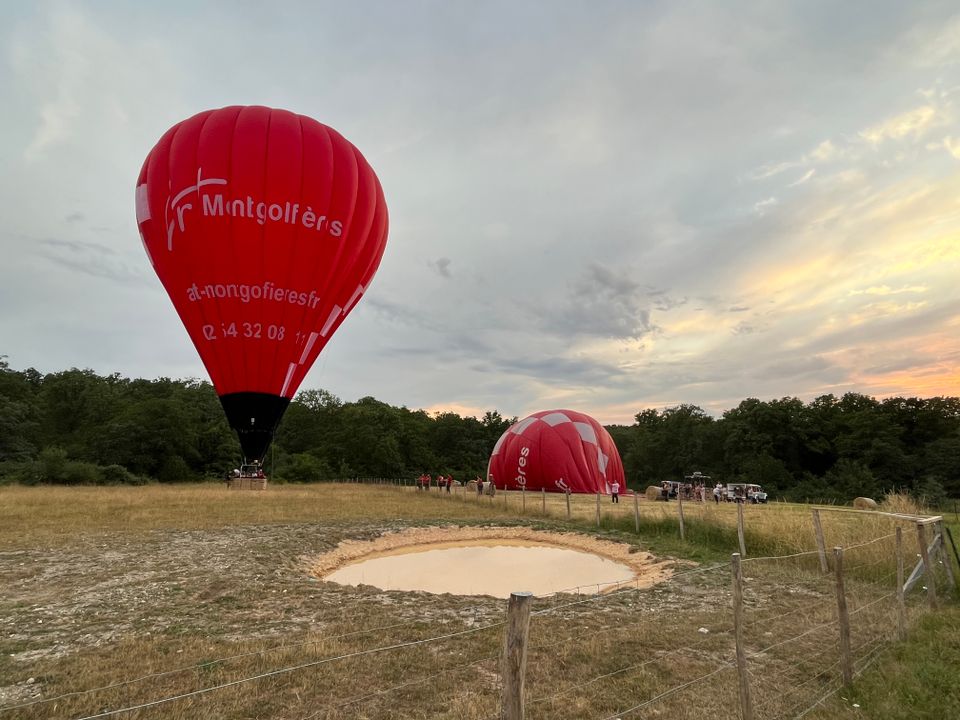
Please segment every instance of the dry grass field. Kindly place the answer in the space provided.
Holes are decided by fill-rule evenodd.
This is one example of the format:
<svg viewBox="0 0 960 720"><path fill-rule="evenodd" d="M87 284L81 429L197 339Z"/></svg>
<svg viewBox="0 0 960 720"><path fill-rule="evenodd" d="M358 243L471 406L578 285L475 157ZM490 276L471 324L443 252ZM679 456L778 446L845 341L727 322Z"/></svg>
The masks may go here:
<svg viewBox="0 0 960 720"><path fill-rule="evenodd" d="M94 488L0 488L0 718L466 718L497 718L500 688L499 659L506 603L492 598L381 591L370 587L343 587L317 580L307 571L312 560L346 540L372 539L387 531L420 526L523 526L584 533L622 542L672 561L674 576L658 586L597 595L589 589L534 600L527 679L528 718L672 717L679 720L735 717L738 705L732 634L730 554L737 546L735 506L685 503L686 542L679 541L675 503L641 503L638 535L630 496L616 506L603 502L597 528L595 497L572 497L570 522L564 496L510 493L481 498L462 490L448 495L390 486L332 485L275 486L263 492L230 491L219 485ZM837 683L836 597L832 576L821 574L807 506L746 506L745 623L756 718L796 717ZM891 519L825 511L822 518L828 546L844 545L851 632L860 685L883 673L895 649L884 652L895 629L893 526ZM843 692L827 698L806 717L864 717ZM909 597L910 630L920 636L930 622L920 589ZM906 536L912 561L916 540L908 523ZM948 627L959 624L948 609Z"/></svg>

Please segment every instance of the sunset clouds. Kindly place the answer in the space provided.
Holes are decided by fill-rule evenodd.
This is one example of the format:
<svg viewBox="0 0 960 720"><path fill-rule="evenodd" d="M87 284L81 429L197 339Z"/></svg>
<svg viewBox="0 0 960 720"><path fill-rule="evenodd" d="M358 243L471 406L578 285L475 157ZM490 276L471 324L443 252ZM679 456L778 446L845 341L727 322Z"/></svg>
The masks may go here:
<svg viewBox="0 0 960 720"><path fill-rule="evenodd" d="M560 405L590 413L604 422L629 422L639 409L689 402L719 413L744 399L857 391L881 396L960 394L960 36L960 14L948 3L510 3L300 4L271 13L257 5L168 7L59 3L0 9L0 100L7 111L0 151L2 353L13 367L53 371L75 366L134 376L204 376L203 368L149 267L133 223L133 182L145 154L167 126L199 110L234 103L274 104L316 117L350 136L382 179L392 223L387 251L374 285L303 383L353 400L367 394L400 406L521 414Z"/></svg>

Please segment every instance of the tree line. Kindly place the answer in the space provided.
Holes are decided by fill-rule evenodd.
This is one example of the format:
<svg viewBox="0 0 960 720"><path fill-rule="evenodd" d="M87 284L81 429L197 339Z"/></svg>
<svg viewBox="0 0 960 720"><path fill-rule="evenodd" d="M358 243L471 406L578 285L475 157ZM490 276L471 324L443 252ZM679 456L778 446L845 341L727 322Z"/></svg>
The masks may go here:
<svg viewBox="0 0 960 720"><path fill-rule="evenodd" d="M608 426L622 457L629 487L640 488L700 471L723 482L744 481L762 484L771 496L794 500L845 501L858 495L877 497L891 490L907 490L936 504L960 495L960 399L954 397L877 399L854 392L838 397L827 394L807 403L791 397L766 401L750 398L716 418L694 405L639 411L633 424ZM118 484L219 479L240 461L239 443L226 421L214 389L208 382L192 379L132 379L74 369L44 375L33 369L15 371L0 357L0 482L70 484ZM312 482L348 477L411 477L424 472L450 474L461 480L483 475L494 442L516 420L488 410L481 418L396 407L369 397L346 403L325 390L304 390L294 398L280 426L265 465L272 478L289 482Z"/></svg>

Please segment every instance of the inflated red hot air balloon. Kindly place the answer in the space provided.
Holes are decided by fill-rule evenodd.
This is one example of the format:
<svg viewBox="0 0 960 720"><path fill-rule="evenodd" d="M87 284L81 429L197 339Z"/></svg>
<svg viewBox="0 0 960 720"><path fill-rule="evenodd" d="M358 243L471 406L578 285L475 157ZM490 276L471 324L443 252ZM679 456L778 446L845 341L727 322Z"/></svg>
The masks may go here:
<svg viewBox="0 0 960 720"><path fill-rule="evenodd" d="M488 478L500 489L518 489L581 493L608 493L613 482L619 482L621 493L625 488L623 466L614 441L602 425L586 414L568 410L550 410L535 413L511 426L500 438L493 449L488 466Z"/></svg>
<svg viewBox="0 0 960 720"><path fill-rule="evenodd" d="M262 461L281 417L314 360L368 287L384 252L387 234L387 211L380 182L360 152L333 129L293 112L254 106L204 111L170 128L148 155L138 178L136 193L137 222L146 252L195 345L217 391L231 426L238 432L245 459Z"/></svg>

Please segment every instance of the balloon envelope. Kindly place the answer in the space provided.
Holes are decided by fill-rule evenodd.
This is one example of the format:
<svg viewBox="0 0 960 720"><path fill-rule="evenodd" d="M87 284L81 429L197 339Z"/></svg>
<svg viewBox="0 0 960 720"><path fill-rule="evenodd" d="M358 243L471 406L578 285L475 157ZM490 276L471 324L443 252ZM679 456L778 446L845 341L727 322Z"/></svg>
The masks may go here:
<svg viewBox="0 0 960 720"><path fill-rule="evenodd" d="M623 466L614 441L605 428L589 415L569 410L549 410L532 414L510 427L499 439L492 452L488 467L488 477L498 488L536 490L582 493L608 493L613 482L619 482L621 493L625 488Z"/></svg>
<svg viewBox="0 0 960 720"><path fill-rule="evenodd" d="M201 357L248 460L262 459L285 409L317 356L367 289L383 255L387 234L387 212L379 180L358 150L334 130L307 117L285 111L256 106L237 106L202 112L170 128L149 153L139 175L136 192L137 221L144 247Z"/></svg>

